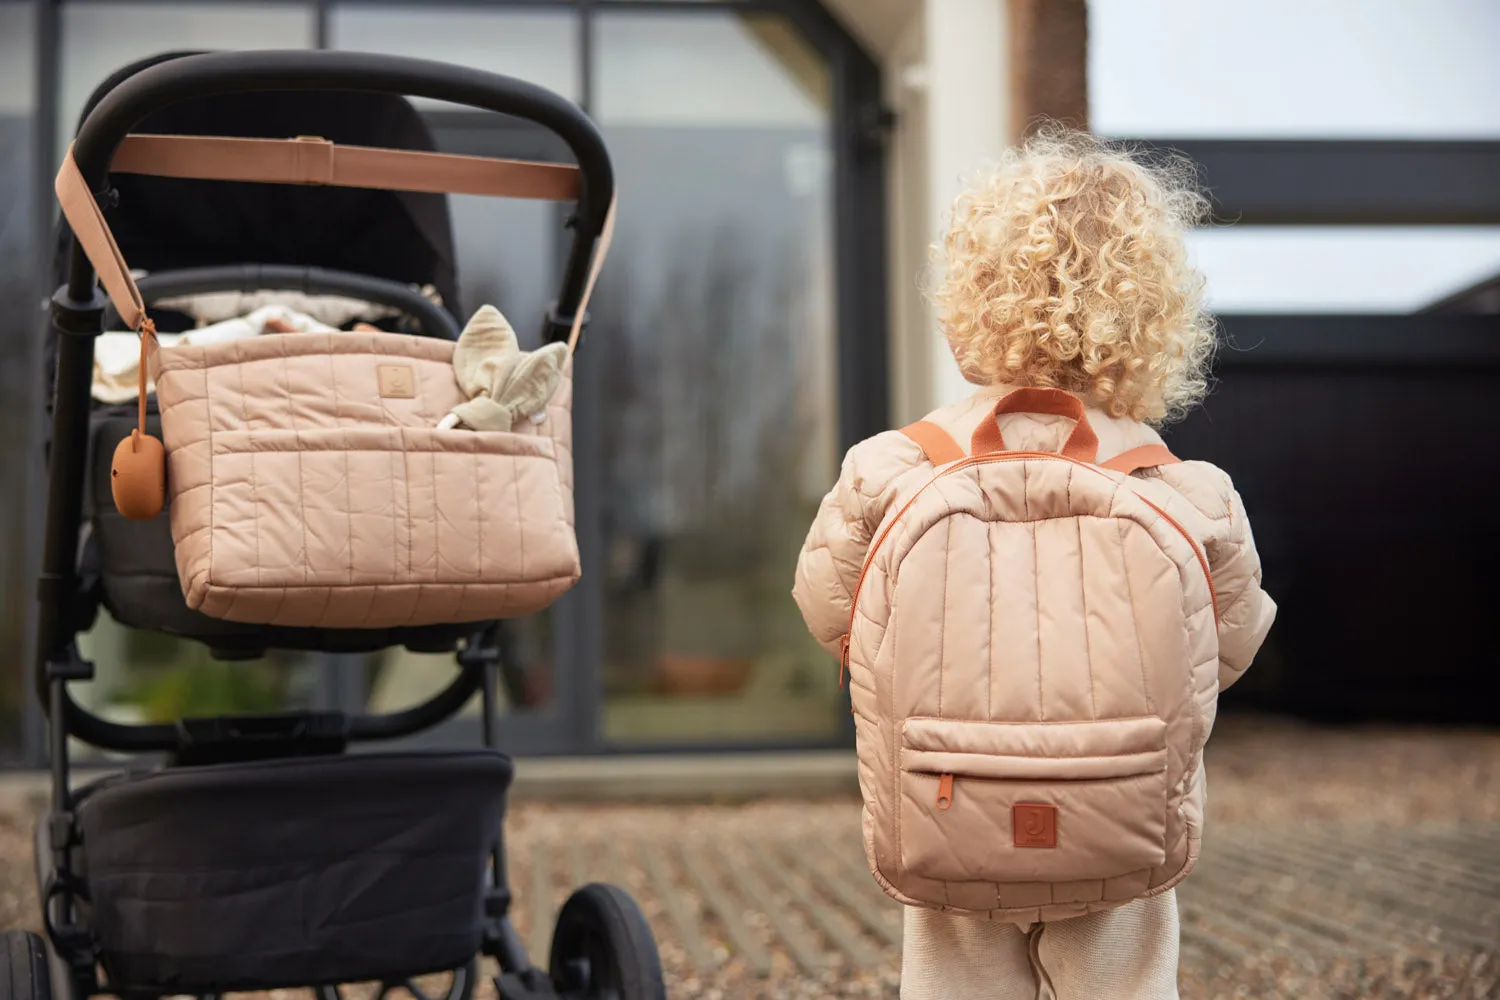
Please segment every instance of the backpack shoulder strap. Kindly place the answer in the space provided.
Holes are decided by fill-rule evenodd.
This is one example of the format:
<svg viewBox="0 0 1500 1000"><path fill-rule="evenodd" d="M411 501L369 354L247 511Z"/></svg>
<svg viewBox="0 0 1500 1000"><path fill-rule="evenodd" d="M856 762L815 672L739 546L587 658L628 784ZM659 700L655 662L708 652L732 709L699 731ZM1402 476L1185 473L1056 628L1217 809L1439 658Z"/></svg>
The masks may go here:
<svg viewBox="0 0 1500 1000"><path fill-rule="evenodd" d="M1129 475L1142 469L1177 463L1181 461L1163 445L1151 444L1130 449L1106 461L1099 463L1102 468L1123 473Z"/></svg>
<svg viewBox="0 0 1500 1000"><path fill-rule="evenodd" d="M924 420L902 427L900 432L920 447L930 462L935 466L941 466L965 457L966 453L947 432L934 423Z"/></svg>

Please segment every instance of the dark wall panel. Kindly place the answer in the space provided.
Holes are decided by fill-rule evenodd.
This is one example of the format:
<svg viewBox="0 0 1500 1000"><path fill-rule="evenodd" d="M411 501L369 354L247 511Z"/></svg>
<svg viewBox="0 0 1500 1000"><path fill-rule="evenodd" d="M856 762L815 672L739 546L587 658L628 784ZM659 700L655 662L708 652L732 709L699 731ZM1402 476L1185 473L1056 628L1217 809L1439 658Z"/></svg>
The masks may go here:
<svg viewBox="0 0 1500 1000"><path fill-rule="evenodd" d="M1265 585L1281 607L1277 623L1254 669L1226 698L1226 705L1254 706L1324 718L1500 722L1500 473L1500 374L1487 367L1431 369L1392 367L1360 371L1233 367L1221 373L1219 385L1204 408L1168 432L1168 443L1179 456L1214 461L1233 475L1251 516L1265 569Z"/></svg>

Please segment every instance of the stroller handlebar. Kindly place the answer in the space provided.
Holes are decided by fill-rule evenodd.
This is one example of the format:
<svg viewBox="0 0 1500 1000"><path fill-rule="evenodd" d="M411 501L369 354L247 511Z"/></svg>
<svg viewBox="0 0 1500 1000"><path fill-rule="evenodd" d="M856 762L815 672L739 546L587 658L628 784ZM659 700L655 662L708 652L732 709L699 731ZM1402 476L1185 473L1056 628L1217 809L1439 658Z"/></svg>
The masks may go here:
<svg viewBox="0 0 1500 1000"><path fill-rule="evenodd" d="M521 80L466 67L400 56L330 51L249 51L200 54L171 59L135 73L109 92L87 116L74 142L73 159L91 191L100 191L119 147L137 124L158 109L191 98L257 91L364 91L414 96L456 103L525 119L548 129L566 142L576 159L581 180L573 240L555 313L572 319L587 295L595 245L603 235L615 196L613 168L598 128L580 108L553 92ZM94 268L75 240L68 276L71 297L85 301L93 295Z"/></svg>

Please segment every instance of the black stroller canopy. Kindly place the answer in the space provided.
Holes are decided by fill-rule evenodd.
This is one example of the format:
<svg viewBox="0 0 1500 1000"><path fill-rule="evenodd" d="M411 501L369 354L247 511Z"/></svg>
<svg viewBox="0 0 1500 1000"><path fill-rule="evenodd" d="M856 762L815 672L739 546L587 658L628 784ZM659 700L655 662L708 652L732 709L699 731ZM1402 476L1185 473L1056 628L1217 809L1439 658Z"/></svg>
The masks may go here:
<svg viewBox="0 0 1500 1000"><path fill-rule="evenodd" d="M459 312L451 225L445 195L194 180L119 174L111 179L120 196L108 219L126 260L148 272L245 263L313 266L349 271L409 284L434 286L451 314ZM433 139L420 115L403 97L372 93L290 93L262 92L195 98L152 114L133 130L140 133L269 138L315 135L344 144L433 151ZM67 228L63 226L56 280L66 280ZM118 73L124 77L159 58Z"/></svg>

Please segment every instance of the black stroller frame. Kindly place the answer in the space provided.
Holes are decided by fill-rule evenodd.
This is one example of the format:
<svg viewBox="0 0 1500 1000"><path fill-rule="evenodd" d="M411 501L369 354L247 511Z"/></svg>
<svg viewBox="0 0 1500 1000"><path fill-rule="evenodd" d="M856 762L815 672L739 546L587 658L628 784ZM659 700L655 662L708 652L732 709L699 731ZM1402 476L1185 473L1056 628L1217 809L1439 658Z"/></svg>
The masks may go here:
<svg viewBox="0 0 1500 1000"><path fill-rule="evenodd" d="M70 782L70 737L112 752L165 756L168 771L249 763L329 760L360 744L399 739L433 727L454 716L477 695L481 699L483 747L496 747L497 677L502 660L500 623L477 624L456 652L458 676L428 701L391 714L353 715L332 711L179 720L169 724L120 724L95 715L72 698L68 684L93 679L95 667L79 655L76 636L93 616L80 596L79 543L87 475L95 337L104 329L109 308L89 260L74 242L66 282L51 300L51 321L58 343L48 468L47 503L35 680L50 723L51 805L37 827L37 864L46 934L45 952L29 957L32 979L50 979L52 995L74 1000L104 991L139 998L161 992L151 986L101 980L99 947L89 917L86 851L80 841L80 801ZM169 59L118 80L86 117L73 145L76 162L103 207L109 207L108 168L118 144L150 113L184 100L228 94L273 91L356 91L431 98L527 119L559 135L571 149L582 174L581 196L568 224L574 233L558 299L545 320L544 339L565 339L584 291L593 251L614 194L612 165L596 127L576 106L541 88L498 75L421 60L359 53L298 51L199 54ZM621 891L604 886L586 886L562 909L548 972L533 965L511 923L504 846L496 831L484 890L481 952L498 961L503 1000L559 997L643 1000L664 996L654 942L638 910ZM233 283L364 293L405 307L426 326L438 323L403 285L305 268L246 267L196 275L197 287L219 289ZM472 989L473 967L455 974L454 992ZM12 985L19 982L17 946L9 943ZM338 993L333 981L304 984ZM243 986L216 983L209 995ZM421 995L402 974L392 981ZM49 992L34 982L34 998ZM444 969L410 969L411 976Z"/></svg>

